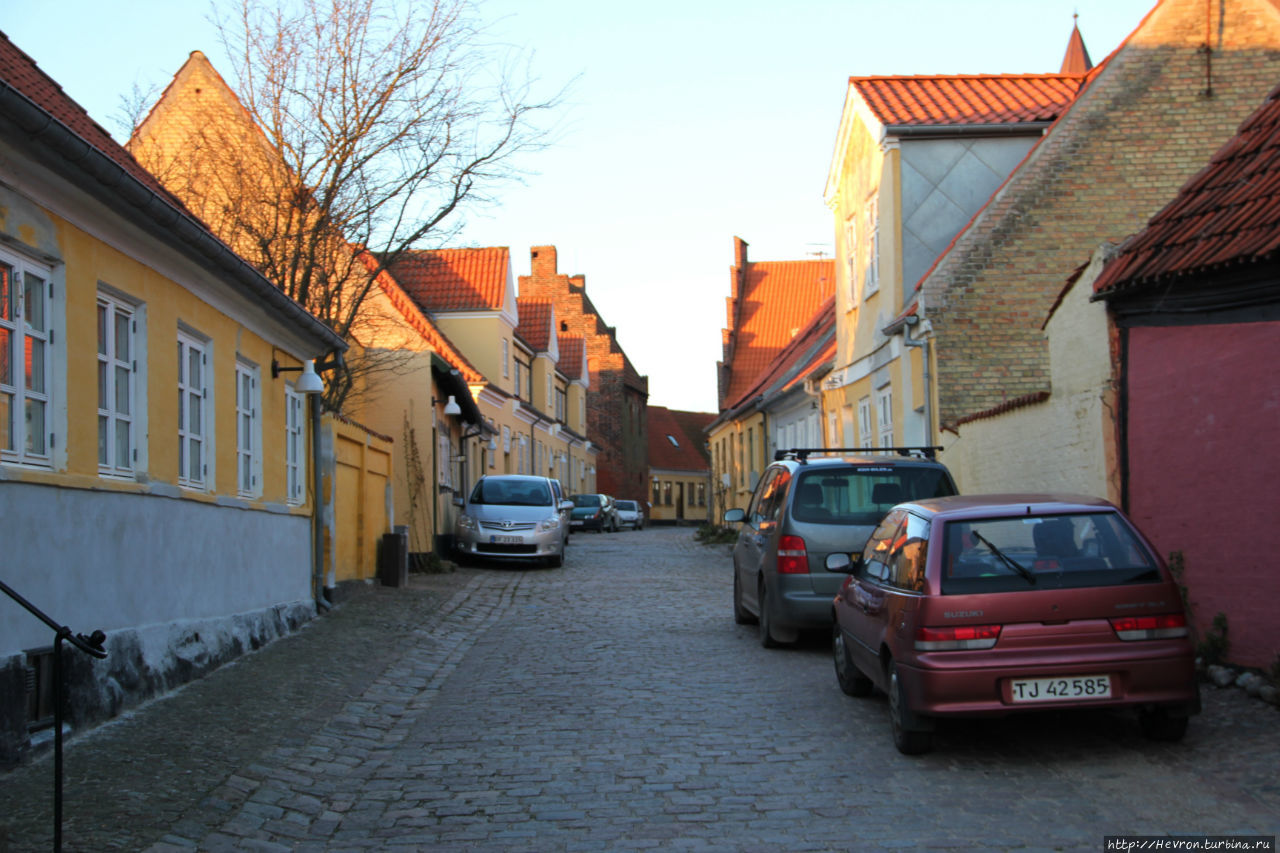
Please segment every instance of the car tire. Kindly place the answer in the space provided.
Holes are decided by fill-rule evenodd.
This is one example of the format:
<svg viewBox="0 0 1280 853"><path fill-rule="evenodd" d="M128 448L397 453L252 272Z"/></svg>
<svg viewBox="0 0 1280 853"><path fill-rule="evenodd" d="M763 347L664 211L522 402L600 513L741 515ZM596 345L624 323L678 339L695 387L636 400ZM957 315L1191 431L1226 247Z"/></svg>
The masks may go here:
<svg viewBox="0 0 1280 853"><path fill-rule="evenodd" d="M1149 740L1168 742L1176 742L1181 740L1187 731L1189 720L1189 716L1172 714L1166 709L1160 708L1141 711L1139 715L1139 722L1144 735Z"/></svg>
<svg viewBox="0 0 1280 853"><path fill-rule="evenodd" d="M755 617L743 606L742 602L741 587L736 568L734 568L733 593L733 609L735 624L744 625L754 624L756 621Z"/></svg>
<svg viewBox="0 0 1280 853"><path fill-rule="evenodd" d="M870 695L873 689L873 682L858 670L850 655L840 626L833 621L832 640L832 650L836 677L842 692L851 697L864 697Z"/></svg>
<svg viewBox="0 0 1280 853"><path fill-rule="evenodd" d="M928 752L932 746L932 731L911 728L913 715L910 710L904 688L898 675L898 668L891 658L888 664L886 681L888 688L889 708L894 744L898 751L905 755L918 755Z"/></svg>
<svg viewBox="0 0 1280 853"><path fill-rule="evenodd" d="M786 636L774 626L770 609L769 598L766 585L761 580L758 597L759 613L757 622L760 645L765 648L776 648L786 645L795 641L797 635Z"/></svg>
<svg viewBox="0 0 1280 853"><path fill-rule="evenodd" d="M563 558L563 550L546 559L550 568L559 568L563 566L564 559Z"/></svg>

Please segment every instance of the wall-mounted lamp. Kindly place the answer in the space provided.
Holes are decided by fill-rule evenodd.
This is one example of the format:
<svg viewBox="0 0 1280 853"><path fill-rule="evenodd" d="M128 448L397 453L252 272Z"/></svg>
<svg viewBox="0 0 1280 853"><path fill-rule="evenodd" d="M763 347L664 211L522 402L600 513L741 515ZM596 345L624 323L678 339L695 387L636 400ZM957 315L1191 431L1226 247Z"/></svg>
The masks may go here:
<svg viewBox="0 0 1280 853"><path fill-rule="evenodd" d="M446 416L457 416L461 414L461 409L454 395L449 395L445 404L443 411ZM432 406L441 401L437 398L432 398Z"/></svg>
<svg viewBox="0 0 1280 853"><path fill-rule="evenodd" d="M301 367L295 367L281 366L274 357L271 364L272 379L278 378L279 374L283 372L302 372L295 385L295 390L302 394L318 394L324 392L324 385L323 381L316 371L314 360L306 359Z"/></svg>

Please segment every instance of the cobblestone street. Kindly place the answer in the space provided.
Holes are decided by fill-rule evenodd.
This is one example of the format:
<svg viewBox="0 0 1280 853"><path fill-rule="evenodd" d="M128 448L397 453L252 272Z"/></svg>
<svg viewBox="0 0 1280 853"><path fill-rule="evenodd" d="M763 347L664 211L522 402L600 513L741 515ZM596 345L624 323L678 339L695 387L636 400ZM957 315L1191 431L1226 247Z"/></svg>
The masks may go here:
<svg viewBox="0 0 1280 853"><path fill-rule="evenodd" d="M823 637L776 652L759 648L753 629L732 623L727 550L698 545L690 529L575 535L564 569L473 568L446 575L413 576L409 590L368 588L297 634L67 745L64 844L67 850L622 850L659 849L749 851L928 849L1101 850L1104 834L1280 834L1280 715L1239 691L1204 688L1205 710L1180 745L1146 742L1131 717L1118 715L1052 716L946 725L932 754L907 759L892 746L884 698L850 699L837 688ZM0 849L48 850L52 839L52 762L48 756L0 778Z"/></svg>

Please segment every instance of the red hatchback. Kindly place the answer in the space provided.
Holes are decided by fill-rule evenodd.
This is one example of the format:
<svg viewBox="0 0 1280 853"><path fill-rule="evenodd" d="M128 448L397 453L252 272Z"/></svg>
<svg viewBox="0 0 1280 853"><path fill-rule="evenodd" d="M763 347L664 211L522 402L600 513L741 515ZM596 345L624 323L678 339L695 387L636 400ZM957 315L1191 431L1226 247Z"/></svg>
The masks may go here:
<svg viewBox="0 0 1280 853"><path fill-rule="evenodd" d="M1188 717L1200 709L1193 650L1180 591L1156 551L1114 505L1100 499L1053 495L984 495L930 499L898 505L882 520L859 556L829 555L827 569L850 574L834 600L833 650L837 679L846 694L864 697L876 686L888 694L894 741L901 753L916 754L930 749L934 718L992 716L1049 709L1122 706L1136 709L1147 737L1176 741L1185 733Z"/></svg>

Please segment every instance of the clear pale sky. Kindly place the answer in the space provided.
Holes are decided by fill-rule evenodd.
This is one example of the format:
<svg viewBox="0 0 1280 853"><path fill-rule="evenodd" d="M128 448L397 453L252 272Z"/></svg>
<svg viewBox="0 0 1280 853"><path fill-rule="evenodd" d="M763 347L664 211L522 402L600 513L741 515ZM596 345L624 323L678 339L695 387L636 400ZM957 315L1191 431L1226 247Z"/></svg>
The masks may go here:
<svg viewBox="0 0 1280 853"><path fill-rule="evenodd" d="M522 160L526 180L497 191L498 205L469 212L458 245L510 247L515 275L528 274L531 245L555 244L561 273L586 275L588 294L641 374L649 376L650 403L677 409L716 411L716 370L726 313L733 236L748 241L751 260L794 260L832 253L834 226L821 196L850 75L1056 72L1061 64L1075 14L1095 65L1119 45L1155 4L1155 0L655 0L619 4L598 0L480 0L493 39L532 51L532 69L548 94L576 77L560 117L563 128L556 146ZM192 50L200 50L231 77L204 0L39 0L0 0L0 29L118 139L123 139L119 104L134 86L163 88Z"/></svg>

